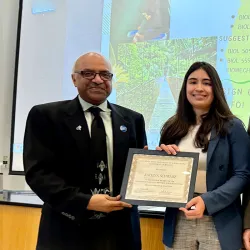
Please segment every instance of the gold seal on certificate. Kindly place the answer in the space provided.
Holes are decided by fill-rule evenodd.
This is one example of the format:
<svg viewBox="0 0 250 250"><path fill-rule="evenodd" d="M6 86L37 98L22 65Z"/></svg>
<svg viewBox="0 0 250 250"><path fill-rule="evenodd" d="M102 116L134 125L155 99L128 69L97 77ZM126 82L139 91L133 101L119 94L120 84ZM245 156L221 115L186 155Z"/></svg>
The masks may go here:
<svg viewBox="0 0 250 250"><path fill-rule="evenodd" d="M169 155L165 152L152 150L130 149L129 152L124 176L121 190L122 200L135 205L152 206L157 206L180 207L186 204L193 196L197 171L199 154L195 153L180 152L175 156Z"/></svg>

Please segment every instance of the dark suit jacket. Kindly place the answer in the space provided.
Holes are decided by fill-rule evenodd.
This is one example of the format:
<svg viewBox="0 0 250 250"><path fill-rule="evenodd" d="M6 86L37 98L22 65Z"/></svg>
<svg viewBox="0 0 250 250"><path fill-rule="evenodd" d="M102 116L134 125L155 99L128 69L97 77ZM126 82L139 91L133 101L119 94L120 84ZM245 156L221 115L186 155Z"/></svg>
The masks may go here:
<svg viewBox="0 0 250 250"><path fill-rule="evenodd" d="M250 185L248 185L243 195L243 200L244 216L244 229L250 229ZM250 153L250 146L249 148L249 155ZM250 139L250 134L249 136L249 141Z"/></svg>
<svg viewBox="0 0 250 250"><path fill-rule="evenodd" d="M38 243L38 249L65 249L69 250L80 249L84 249L84 233L89 222L88 218L89 212L86 208L91 197L89 193L90 181L93 175L90 166L90 138L86 120L78 99L77 97L73 100L57 102L40 105L33 107L28 115L24 140L24 165L26 180L32 189L44 202L40 224ZM112 111L113 139L113 196L119 195L128 151L129 148L142 148L147 144L143 116L138 113L120 106L108 103L109 107ZM126 235L132 235L132 240L136 250L141 249L139 217L137 207L133 208L111 213L115 220L120 221L120 227L115 230L120 231L121 241L121 245L130 238ZM122 132L120 128L121 124L127 127L127 132ZM83 126L81 130L75 130L79 125Z"/></svg>
<svg viewBox="0 0 250 250"><path fill-rule="evenodd" d="M212 130L210 143L209 144L207 155L207 172L206 178L207 192L201 195L205 203L208 215L212 216L215 224L222 250L237 250L241 248L242 244L242 209L240 196L250 179L250 171L249 142L247 134L240 120L235 119L228 124L229 132L225 137L216 136L215 130ZM164 244L170 247L173 243L176 220L178 209L172 208L167 208L165 214L163 240Z"/></svg>

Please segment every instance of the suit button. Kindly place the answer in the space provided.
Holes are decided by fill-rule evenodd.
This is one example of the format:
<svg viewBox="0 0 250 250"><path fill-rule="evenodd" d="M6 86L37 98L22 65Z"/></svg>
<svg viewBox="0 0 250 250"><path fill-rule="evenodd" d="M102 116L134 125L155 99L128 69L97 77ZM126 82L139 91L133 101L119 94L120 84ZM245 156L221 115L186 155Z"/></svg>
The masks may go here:
<svg viewBox="0 0 250 250"><path fill-rule="evenodd" d="M224 169L224 165L220 165L219 168L220 172L221 171Z"/></svg>

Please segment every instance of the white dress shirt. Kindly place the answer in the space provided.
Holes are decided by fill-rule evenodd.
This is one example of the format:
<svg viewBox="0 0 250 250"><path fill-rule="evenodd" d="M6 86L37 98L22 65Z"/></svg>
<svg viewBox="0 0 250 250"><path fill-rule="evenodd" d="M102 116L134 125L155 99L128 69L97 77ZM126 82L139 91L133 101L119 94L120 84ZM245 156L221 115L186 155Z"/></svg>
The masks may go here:
<svg viewBox="0 0 250 250"><path fill-rule="evenodd" d="M206 174L207 156L207 152L203 153L201 148L197 148L194 143L196 134L200 126L201 125L197 125L192 127L191 127L187 135L181 139L179 144L178 146L181 152L195 152L199 153L199 158L197 175L196 179L195 190L196 193L203 193L207 192L206 179ZM210 135L209 133L209 137L210 139Z"/></svg>
<svg viewBox="0 0 250 250"><path fill-rule="evenodd" d="M100 115L103 121L106 133L107 153L108 166L109 178L110 188L110 192L112 195L113 187L112 175L113 169L113 131L112 127L111 110L107 108L109 107L107 105L107 101L106 101L101 104L95 107L99 107L103 112L100 112ZM87 123L89 131L91 138L91 125L94 118L93 114L91 112L87 111L90 107L94 106L96 106L85 101L78 95L79 100L84 112L84 113Z"/></svg>

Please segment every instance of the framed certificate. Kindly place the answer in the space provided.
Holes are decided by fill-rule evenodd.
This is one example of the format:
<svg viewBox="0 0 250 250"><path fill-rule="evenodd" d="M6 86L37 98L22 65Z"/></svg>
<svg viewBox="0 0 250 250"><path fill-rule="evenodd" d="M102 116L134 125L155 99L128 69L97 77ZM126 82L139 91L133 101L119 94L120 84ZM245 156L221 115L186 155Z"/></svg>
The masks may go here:
<svg viewBox="0 0 250 250"><path fill-rule="evenodd" d="M121 190L122 201L124 201L134 205L146 206L183 207L193 197L198 166L199 153L179 152L175 155L168 155L166 152L153 150L135 149L129 149L127 161L124 175Z"/></svg>

